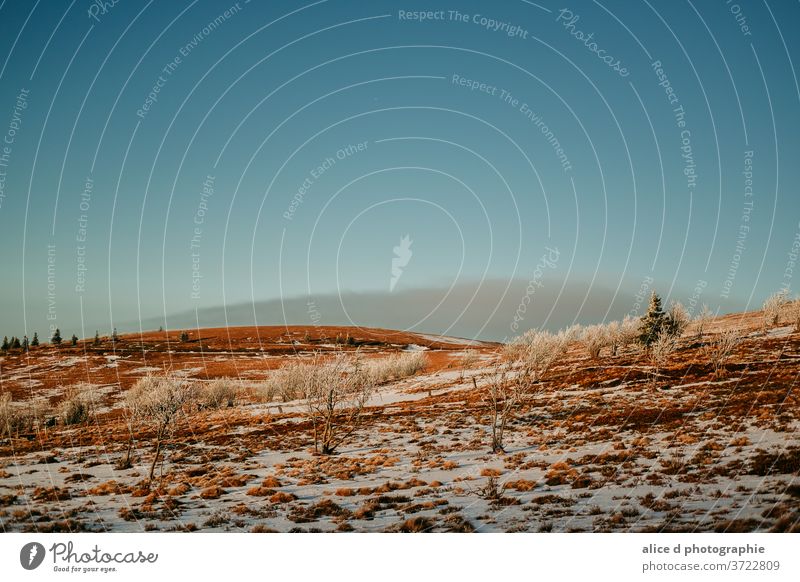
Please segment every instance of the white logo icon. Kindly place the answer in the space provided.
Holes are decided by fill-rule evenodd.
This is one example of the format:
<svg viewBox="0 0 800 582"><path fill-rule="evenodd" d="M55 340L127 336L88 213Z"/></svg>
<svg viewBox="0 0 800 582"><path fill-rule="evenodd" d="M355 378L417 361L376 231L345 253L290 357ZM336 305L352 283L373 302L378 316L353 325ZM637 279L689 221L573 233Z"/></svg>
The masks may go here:
<svg viewBox="0 0 800 582"><path fill-rule="evenodd" d="M401 237L399 246L393 247L394 256L391 262L391 271L392 275L390 281L390 292L393 291L403 272L403 268L407 266L413 254L410 248L413 242L408 235Z"/></svg>

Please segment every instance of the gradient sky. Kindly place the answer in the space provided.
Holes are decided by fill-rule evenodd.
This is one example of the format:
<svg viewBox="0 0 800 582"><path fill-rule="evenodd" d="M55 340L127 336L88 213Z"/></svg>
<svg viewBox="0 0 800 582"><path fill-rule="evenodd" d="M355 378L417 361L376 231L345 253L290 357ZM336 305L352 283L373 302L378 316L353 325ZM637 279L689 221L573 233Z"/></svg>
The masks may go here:
<svg viewBox="0 0 800 582"><path fill-rule="evenodd" d="M343 310L357 324L382 325L380 313L359 317L359 293L385 293L387 320L397 325L394 297L423 288L432 313L451 287L479 289L490 282L497 291L469 307L509 322L530 279L550 291L527 296L537 310L552 310L561 290L588 289L574 309L575 321L636 311L633 298L611 308L615 294L629 298L644 285L683 303L705 303L724 312L756 307L779 287L797 288L787 265L799 231L800 92L793 63L800 63L799 39L792 23L800 22L800 4L793 2L720 1L486 2L182 2L121 0L101 11L96 3L6 0L0 4L0 133L11 139L0 174L3 292L0 301L0 335L46 334L57 324L64 334L133 330L156 321L175 327L174 315L283 299L295 301L340 296ZM411 255L391 291L393 249L405 234L411 237ZM671 104L653 63L659 61L677 101ZM283 315L277 310L257 318L259 324L282 324ZM422 9L441 18L418 22L403 16ZM536 270L548 248L558 249L558 261ZM619 61L625 76L606 64L595 51ZM463 335L495 336L476 323ZM486 86L472 90L454 81L454 75ZM342 323L342 316L322 313L318 323ZM421 324L418 330L440 332L442 326ZM80 286L79 261L85 266L85 285ZM302 202L289 209L305 182ZM744 188L752 167L752 195ZM202 192L211 175L213 194ZM81 198L91 179L90 200ZM564 150L560 161L553 140Z"/></svg>

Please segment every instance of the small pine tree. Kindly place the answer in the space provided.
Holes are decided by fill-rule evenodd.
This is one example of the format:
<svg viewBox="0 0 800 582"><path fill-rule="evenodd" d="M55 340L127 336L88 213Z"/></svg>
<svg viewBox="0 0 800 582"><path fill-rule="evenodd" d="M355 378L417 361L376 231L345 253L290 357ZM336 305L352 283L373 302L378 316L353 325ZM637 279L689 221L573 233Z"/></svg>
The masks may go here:
<svg viewBox="0 0 800 582"><path fill-rule="evenodd" d="M159 327L158 331L161 332L165 331L164 330L163 326L159 326Z"/></svg>
<svg viewBox="0 0 800 582"><path fill-rule="evenodd" d="M22 342L22 349L27 352L29 349L29 341L27 335L24 335Z"/></svg>
<svg viewBox="0 0 800 582"><path fill-rule="evenodd" d="M61 344L62 340L62 339L59 328L56 328L56 329L52 336L51 341L52 344L57 345Z"/></svg>
<svg viewBox="0 0 800 582"><path fill-rule="evenodd" d="M10 344L7 336L4 336L2 344L2 346L0 346L0 349L2 349L2 351L8 351L10 348Z"/></svg>
<svg viewBox="0 0 800 582"><path fill-rule="evenodd" d="M34 332L33 337L31 341L31 346L38 346L41 344L40 343L37 332Z"/></svg>
<svg viewBox="0 0 800 582"><path fill-rule="evenodd" d="M112 334L111 336L112 342L117 342L119 341L119 337L116 328L113 328Z"/></svg>
<svg viewBox="0 0 800 582"><path fill-rule="evenodd" d="M640 334L639 339L640 343L648 347L655 342L659 335L664 334L671 336L677 332L677 326L670 316L663 311L661 299L654 290L651 295L647 313L641 318L640 325Z"/></svg>
<svg viewBox="0 0 800 582"><path fill-rule="evenodd" d="M78 341L78 337L74 334L72 334L71 338L71 342L72 346L76 346Z"/></svg>
<svg viewBox="0 0 800 582"><path fill-rule="evenodd" d="M94 337L94 342L93 342L95 346L100 345L101 342L99 334L99 331L96 331L96 333Z"/></svg>
<svg viewBox="0 0 800 582"><path fill-rule="evenodd" d="M11 347L14 349L20 349L21 347L21 343L18 337L14 336L16 337L12 337L11 343Z"/></svg>
<svg viewBox="0 0 800 582"><path fill-rule="evenodd" d="M189 335L186 331L182 331L180 335L180 341L184 343L188 342L189 340Z"/></svg>

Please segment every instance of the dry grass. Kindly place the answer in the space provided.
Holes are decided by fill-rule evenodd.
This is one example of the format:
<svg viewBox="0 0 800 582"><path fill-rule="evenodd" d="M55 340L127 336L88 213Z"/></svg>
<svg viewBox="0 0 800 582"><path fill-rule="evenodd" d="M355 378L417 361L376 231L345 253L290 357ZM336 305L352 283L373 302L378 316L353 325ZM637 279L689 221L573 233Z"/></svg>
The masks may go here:
<svg viewBox="0 0 800 582"><path fill-rule="evenodd" d="M388 381L402 379L413 375L420 371L424 370L428 364L428 356L423 352L405 352L391 355L391 356L370 361L365 365L366 373L373 384L382 384Z"/></svg>

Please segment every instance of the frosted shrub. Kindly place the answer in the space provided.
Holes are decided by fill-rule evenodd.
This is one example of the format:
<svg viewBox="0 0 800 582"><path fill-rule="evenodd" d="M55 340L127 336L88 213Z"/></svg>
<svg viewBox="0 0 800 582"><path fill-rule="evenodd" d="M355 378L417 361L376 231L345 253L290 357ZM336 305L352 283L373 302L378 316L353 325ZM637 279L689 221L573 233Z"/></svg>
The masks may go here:
<svg viewBox="0 0 800 582"><path fill-rule="evenodd" d="M206 408L215 409L234 406L238 395L237 384L236 380L229 378L217 378L201 385L197 397L201 405Z"/></svg>
<svg viewBox="0 0 800 582"><path fill-rule="evenodd" d="M609 346L611 337L609 331L606 326L599 324L590 326L584 328L581 338L581 342L585 347L590 358L595 359L599 359L602 348Z"/></svg>
<svg viewBox="0 0 800 582"><path fill-rule="evenodd" d="M732 355L735 349L742 342L742 334L737 330L726 330L717 336L714 340L704 347L704 352L714 370L715 377L720 378L725 369L725 365Z"/></svg>
<svg viewBox="0 0 800 582"><path fill-rule="evenodd" d="M413 375L419 371L424 370L428 363L428 356L423 352L406 352L392 355L388 357L369 361L365 365L366 372L374 384L381 384L392 379L402 379Z"/></svg>
<svg viewBox="0 0 800 582"><path fill-rule="evenodd" d="M305 391L306 384L316 378L321 373L319 368L315 363L299 362L290 362L272 373L260 389L264 399L270 401L277 396L284 402L301 398Z"/></svg>
<svg viewBox="0 0 800 582"><path fill-rule="evenodd" d="M652 367L652 381L655 386L655 384L661 368L665 365L670 355L674 352L676 345L676 338L670 333L666 331L662 331L650 344L648 354Z"/></svg>
<svg viewBox="0 0 800 582"><path fill-rule="evenodd" d="M39 401L35 401L26 403L14 404L11 392L2 392L0 395L0 436L4 436L11 437L18 436L22 433L29 433L35 430L41 426L43 418L48 414L49 410L45 402Z"/></svg>
<svg viewBox="0 0 800 582"><path fill-rule="evenodd" d="M713 313L706 304L703 304L701 310L697 315L694 320L695 324L695 328L699 339L702 339L703 334L708 325L713 319Z"/></svg>
<svg viewBox="0 0 800 582"><path fill-rule="evenodd" d="M312 424L315 452L327 455L333 454L360 426L366 404L374 390L374 383L359 359L356 355L341 353L326 361L316 354L312 365L318 372L307 376L303 389L307 415Z"/></svg>
<svg viewBox="0 0 800 582"><path fill-rule="evenodd" d="M681 302L672 301L667 316L671 322L670 331L675 337L680 337L689 325L691 318L688 312Z"/></svg>
<svg viewBox="0 0 800 582"><path fill-rule="evenodd" d="M618 345L623 349L638 343L640 331L640 322L635 318L629 315L626 315L620 324L616 333Z"/></svg>
<svg viewBox="0 0 800 582"><path fill-rule="evenodd" d="M788 292L784 289L769 296L763 305L764 317L764 327L774 326L778 325L780 319L781 313L788 301Z"/></svg>
<svg viewBox="0 0 800 582"><path fill-rule="evenodd" d="M97 402L99 396L95 387L90 384L78 384L66 388L64 400L59 404L59 415L64 425L81 424L87 422L95 411Z"/></svg>
<svg viewBox="0 0 800 582"><path fill-rule="evenodd" d="M152 481L154 472L160 453L163 440L171 434L183 409L192 399L192 391L185 381L167 376L147 376L138 380L126 397L126 406L131 416L135 420L152 426L155 430L154 455L149 474L149 480Z"/></svg>

